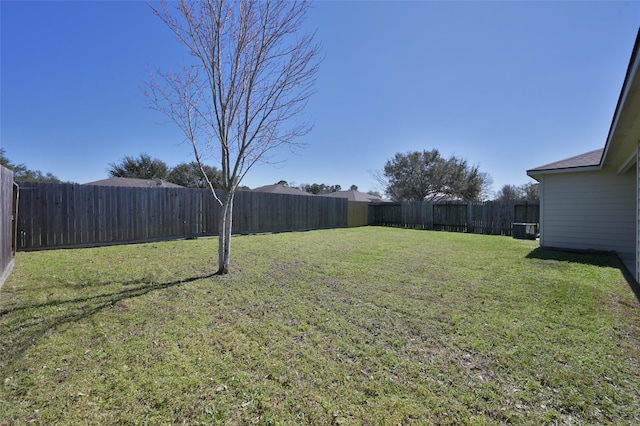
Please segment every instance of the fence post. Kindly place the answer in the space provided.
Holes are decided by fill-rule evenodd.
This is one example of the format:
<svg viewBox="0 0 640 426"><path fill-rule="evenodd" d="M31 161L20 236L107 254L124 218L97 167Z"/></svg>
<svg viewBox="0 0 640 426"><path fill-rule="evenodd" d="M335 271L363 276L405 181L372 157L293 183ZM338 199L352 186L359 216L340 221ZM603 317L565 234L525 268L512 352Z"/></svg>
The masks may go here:
<svg viewBox="0 0 640 426"><path fill-rule="evenodd" d="M15 215L14 200L16 193L13 178L13 171L0 165L0 288L9 275L13 267L14 261L14 255L13 244L15 238L13 230L14 224L17 219Z"/></svg>

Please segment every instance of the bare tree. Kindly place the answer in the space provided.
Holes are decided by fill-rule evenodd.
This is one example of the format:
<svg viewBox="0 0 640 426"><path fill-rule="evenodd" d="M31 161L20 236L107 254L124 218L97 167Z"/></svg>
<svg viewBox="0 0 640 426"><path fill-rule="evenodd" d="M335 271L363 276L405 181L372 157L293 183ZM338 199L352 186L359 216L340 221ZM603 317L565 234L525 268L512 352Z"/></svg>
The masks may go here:
<svg viewBox="0 0 640 426"><path fill-rule="evenodd" d="M539 183L535 182L529 182L520 186L520 187L524 194L524 199L527 201L540 201L539 187Z"/></svg>
<svg viewBox="0 0 640 426"><path fill-rule="evenodd" d="M525 194L521 187L514 185L509 184L505 184L497 191L495 199L499 201L516 201L524 199Z"/></svg>
<svg viewBox="0 0 640 426"><path fill-rule="evenodd" d="M539 201L539 183L529 182L519 186L509 184L505 184L496 194L495 200L508 201Z"/></svg>
<svg viewBox="0 0 640 426"><path fill-rule="evenodd" d="M301 114L312 92L318 68L318 47L314 41L314 34L301 32L304 18L310 6L307 1L299 2L280 0L251 1L202 0L198 1L181 0L177 4L164 2L158 7L152 7L155 14L167 25L195 61L183 67L180 72L156 72L148 85L147 95L152 107L168 116L183 132L193 148L195 159L201 168L212 157L220 163L224 196L219 197L209 181L209 187L221 207L218 274L227 274L229 269L234 194L246 174L256 163L269 161L267 153L279 147L301 145L299 138L312 129L309 123L296 120Z"/></svg>
<svg viewBox="0 0 640 426"><path fill-rule="evenodd" d="M482 181L482 185L480 194L479 199L482 200L488 200L492 199L493 195L493 178L487 173L480 173Z"/></svg>

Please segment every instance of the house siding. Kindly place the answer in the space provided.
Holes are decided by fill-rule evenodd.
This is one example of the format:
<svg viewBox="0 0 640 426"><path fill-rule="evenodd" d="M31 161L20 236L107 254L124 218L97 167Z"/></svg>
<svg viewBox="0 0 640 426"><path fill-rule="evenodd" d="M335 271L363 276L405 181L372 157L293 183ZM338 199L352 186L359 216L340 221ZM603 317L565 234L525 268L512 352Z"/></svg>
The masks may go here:
<svg viewBox="0 0 640 426"><path fill-rule="evenodd" d="M605 170L544 175L542 179L541 230L541 246L548 247L588 250L616 251L621 257L636 258L636 228L638 217L636 169L632 168L629 172L621 175Z"/></svg>
<svg viewBox="0 0 640 426"><path fill-rule="evenodd" d="M640 282L640 146L636 148L636 177L637 181L636 190L636 232L635 231L636 239L635 264L635 278L637 282Z"/></svg>

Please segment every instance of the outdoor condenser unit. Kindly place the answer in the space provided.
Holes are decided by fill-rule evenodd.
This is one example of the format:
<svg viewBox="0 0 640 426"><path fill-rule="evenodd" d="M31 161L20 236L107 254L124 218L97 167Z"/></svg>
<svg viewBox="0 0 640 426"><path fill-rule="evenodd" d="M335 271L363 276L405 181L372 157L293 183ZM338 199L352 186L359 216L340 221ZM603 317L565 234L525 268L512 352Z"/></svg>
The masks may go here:
<svg viewBox="0 0 640 426"><path fill-rule="evenodd" d="M518 239L536 239L538 232L538 223L512 223L512 234L513 238Z"/></svg>

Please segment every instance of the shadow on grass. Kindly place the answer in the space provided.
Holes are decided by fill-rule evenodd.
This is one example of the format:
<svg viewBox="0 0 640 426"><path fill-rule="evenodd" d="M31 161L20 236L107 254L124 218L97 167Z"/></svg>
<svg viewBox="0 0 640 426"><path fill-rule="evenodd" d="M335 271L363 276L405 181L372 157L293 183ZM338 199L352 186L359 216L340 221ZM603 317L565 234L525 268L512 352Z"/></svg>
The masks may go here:
<svg viewBox="0 0 640 426"><path fill-rule="evenodd" d="M138 280L122 283L127 286L134 286L121 291L86 297L82 297L66 300L53 300L43 303L24 304L9 308L0 310L0 371L10 366L28 348L36 344L47 332L65 324L77 322L94 315L105 309L112 307L121 301L142 296L151 292L187 284L202 279L212 278L216 274L209 274L163 283L148 283Z"/></svg>
<svg viewBox="0 0 640 426"><path fill-rule="evenodd" d="M640 286L627 268L616 254L609 252L585 251L573 251L538 247L525 256L529 259L537 259L545 261L551 261L575 263L590 265L601 267L610 267L619 269L623 275L627 283L640 303Z"/></svg>

